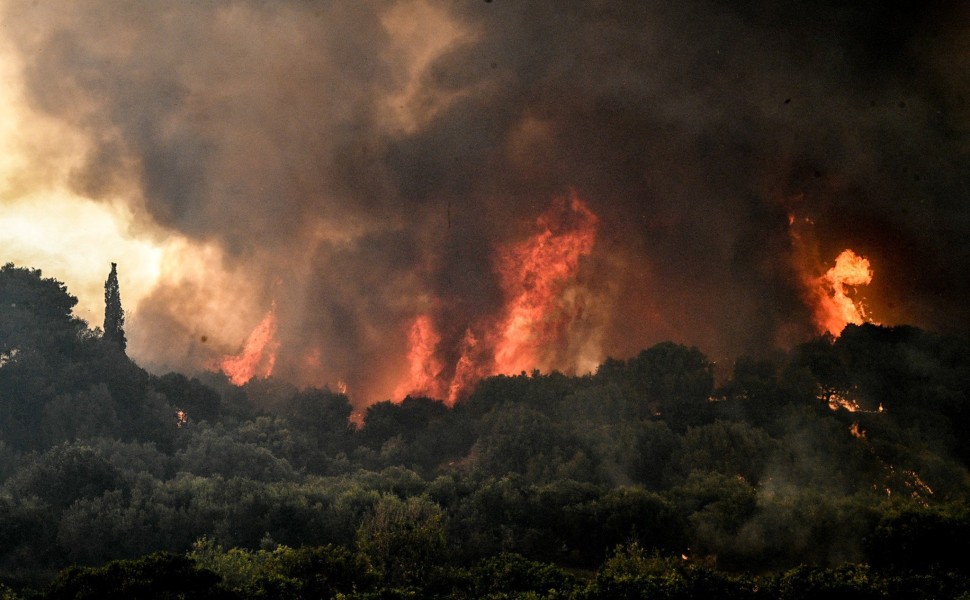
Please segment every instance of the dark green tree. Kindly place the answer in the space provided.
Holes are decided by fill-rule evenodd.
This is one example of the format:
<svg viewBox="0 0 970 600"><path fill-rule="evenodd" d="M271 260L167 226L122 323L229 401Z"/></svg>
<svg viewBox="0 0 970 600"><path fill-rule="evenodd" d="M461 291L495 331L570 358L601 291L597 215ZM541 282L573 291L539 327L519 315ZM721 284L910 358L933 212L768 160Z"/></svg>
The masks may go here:
<svg viewBox="0 0 970 600"><path fill-rule="evenodd" d="M358 548L384 580L392 585L411 585L423 583L446 559L446 540L441 507L426 497L413 496L403 500L394 495L385 495L375 505L373 514L365 519L357 533Z"/></svg>
<svg viewBox="0 0 970 600"><path fill-rule="evenodd" d="M41 271L14 266L11 262L0 267L0 365L21 360L27 355L40 353L49 362L57 355L70 353L85 323L73 316L72 311L78 299L69 294L63 283L51 278L43 278Z"/></svg>
<svg viewBox="0 0 970 600"><path fill-rule="evenodd" d="M127 341L124 330L124 311L121 304L120 293L117 275L116 264L112 262L110 272L105 284L105 305L104 330L104 339L115 343L124 353Z"/></svg>
<svg viewBox="0 0 970 600"><path fill-rule="evenodd" d="M152 600L199 599L231 599L239 597L220 588L218 576L210 571L197 568L189 557L160 552L136 559L113 561L99 567L74 566L61 572L49 588L46 597L52 599L97 599Z"/></svg>

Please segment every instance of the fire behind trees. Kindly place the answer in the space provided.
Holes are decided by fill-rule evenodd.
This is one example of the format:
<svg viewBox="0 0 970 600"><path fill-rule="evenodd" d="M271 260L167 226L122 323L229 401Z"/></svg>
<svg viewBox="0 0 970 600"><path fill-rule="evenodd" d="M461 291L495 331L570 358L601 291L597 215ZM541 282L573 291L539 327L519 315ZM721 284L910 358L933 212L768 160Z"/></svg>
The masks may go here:
<svg viewBox="0 0 970 600"><path fill-rule="evenodd" d="M129 355L158 370L194 370L239 350L276 300L279 347L272 374L314 385L345 383L360 405L385 397L414 374L410 392L450 387L458 373L475 372L489 324L518 342L495 348L512 375L531 368L586 371L608 356L627 356L664 339L697 346L716 361L808 340L817 324L804 301L805 275L818 279L847 247L871 261L876 276L860 292L875 320L967 335L970 327L970 203L966 202L970 77L961 69L967 38L965 2L645 2L641 0L562 3L367 1L338 4L299 2L0 2L3 138L4 209L53 224L50 235L7 218L4 241L48 252L99 235L100 229L72 221L64 202L110 213L121 238L144 244L157 277L125 293L140 325L127 331ZM541 356L519 334L546 297L523 294L529 283L500 275L503 254L528 262L521 243L537 233L551 202L573 190L597 219L595 242L558 309L583 316L564 331L573 341L564 356ZM823 269L791 269L816 253ZM792 225L809 248L804 257L792 240ZM414 330L418 342L410 353L406 337ZM415 360L434 345L433 361Z"/></svg>
<svg viewBox="0 0 970 600"><path fill-rule="evenodd" d="M970 438L967 433L970 343L910 327L848 326L839 338L821 337L768 360L738 359L727 382L716 384L711 363L699 350L671 343L655 345L626 360L608 359L590 376L572 377L553 372L487 377L452 408L431 398L409 397L373 404L354 426L348 397L328 389L298 389L276 380L255 378L242 387L217 374L201 379L146 373L70 313L75 302L63 285L35 271L6 265L0 276L0 580L27 595L30 587L51 598L169 595L191 597L374 597L378 594L429 597L683 597L689 593L782 599L839 593L864 597L956 597L970 590L964 558L970 550Z"/></svg>

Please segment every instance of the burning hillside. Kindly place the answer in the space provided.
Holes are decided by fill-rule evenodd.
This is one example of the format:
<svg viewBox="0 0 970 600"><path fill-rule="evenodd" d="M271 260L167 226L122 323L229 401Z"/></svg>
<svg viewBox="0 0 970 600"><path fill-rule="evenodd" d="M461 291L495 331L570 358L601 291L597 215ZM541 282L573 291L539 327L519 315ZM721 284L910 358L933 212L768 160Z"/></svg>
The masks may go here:
<svg viewBox="0 0 970 600"><path fill-rule="evenodd" d="M302 385L343 385L358 405L414 392L454 400L484 374L556 369L584 373L608 356L627 356L664 339L698 347L722 366L745 353L767 353L866 319L962 334L970 322L970 255L965 253L970 176L965 168L968 80L950 58L964 49L963 6L943 4L932 10L868 4L832 7L631 2L592 4L445 3L422 0L339 3L23 3L0 0L0 77L0 155L0 239L13 260L32 263L97 297L103 266L117 253L128 308L128 353L155 371L221 369L235 382L268 375ZM790 213L812 222L811 251L805 255L791 234Z"/></svg>
<svg viewBox="0 0 970 600"><path fill-rule="evenodd" d="M482 316L468 325L457 347L439 351L440 337L430 316L424 313L415 318L409 333L409 375L396 389L395 395L418 394L455 401L483 377L495 374L513 374L539 368L576 371L576 357L557 355L568 343L571 325L584 317L582 292L576 281L581 259L592 251L596 235L597 219L580 198L558 199L551 209L537 219L534 233L525 240L500 248L493 262L504 300L496 314ZM441 356L458 356L448 369Z"/></svg>

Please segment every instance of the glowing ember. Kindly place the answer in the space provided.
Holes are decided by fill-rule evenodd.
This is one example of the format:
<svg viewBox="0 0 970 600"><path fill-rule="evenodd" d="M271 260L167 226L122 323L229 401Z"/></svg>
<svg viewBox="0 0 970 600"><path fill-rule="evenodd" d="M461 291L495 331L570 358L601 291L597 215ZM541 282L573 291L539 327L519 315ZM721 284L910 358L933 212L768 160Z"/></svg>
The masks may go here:
<svg viewBox="0 0 970 600"><path fill-rule="evenodd" d="M178 428L182 428L182 427L187 425L188 422L187 417L187 413L181 409L177 409L176 414L176 424Z"/></svg>
<svg viewBox="0 0 970 600"><path fill-rule="evenodd" d="M497 373L512 374L538 367L542 351L557 339L563 325L561 315L557 315L557 305L566 285L577 273L581 256L589 255L595 241L598 219L577 196L572 196L567 209L563 201L553 210L538 219L539 232L523 242L507 249L502 254L497 267L507 300L506 313L499 327L499 337L495 349L495 369Z"/></svg>
<svg viewBox="0 0 970 600"><path fill-rule="evenodd" d="M902 470L901 474L898 474L894 466L888 465L886 493L891 496L893 492L892 486L896 486L897 490L901 487L909 491L909 496L913 499L921 502L924 506L926 505L925 498L934 494L934 492L930 486L924 482L916 471L912 470Z"/></svg>
<svg viewBox="0 0 970 600"><path fill-rule="evenodd" d="M865 439L866 435L864 430L861 429L858 423L853 423L850 428L850 432L852 436L858 439Z"/></svg>
<svg viewBox="0 0 970 600"><path fill-rule="evenodd" d="M420 315L414 321L409 332L409 350L408 354L409 370L409 379L398 386L394 393L394 397L401 398L408 394L440 397L441 383L438 378L442 370L442 365L435 355L437 347L441 340L435 329L430 317L426 315Z"/></svg>
<svg viewBox="0 0 970 600"><path fill-rule="evenodd" d="M828 389L818 386L817 398L822 401L827 403L829 409L833 411L845 410L851 413L859 413L878 414L886 412L881 402L875 410L866 409L862 407L856 399L853 398L848 394L857 392L857 388L853 386L850 390L843 391L832 389Z"/></svg>
<svg viewBox="0 0 970 600"><path fill-rule="evenodd" d="M865 311L861 303L854 302L848 295L848 288L870 284L873 274L868 260L856 254L851 249L846 249L837 257L835 266L831 268L821 277L816 280L816 302L814 306L814 314L816 326L819 332L839 336L847 324L862 324L866 319Z"/></svg>
<svg viewBox="0 0 970 600"><path fill-rule="evenodd" d="M826 398L829 408L834 411L841 409L847 410L849 412L858 412L861 410L858 402L841 394L836 392L831 392Z"/></svg>
<svg viewBox="0 0 970 600"><path fill-rule="evenodd" d="M925 483L915 471L911 470L904 471L905 479L905 485L909 488L913 490L911 495L915 498L931 495L934 493L931 487Z"/></svg>
<svg viewBox="0 0 970 600"><path fill-rule="evenodd" d="M250 334L246 340L240 353L223 357L220 363L221 370L234 385L243 385L255 376L264 377L269 377L272 373L279 344L275 339L277 327L276 316L276 306L274 302L270 310L263 319Z"/></svg>

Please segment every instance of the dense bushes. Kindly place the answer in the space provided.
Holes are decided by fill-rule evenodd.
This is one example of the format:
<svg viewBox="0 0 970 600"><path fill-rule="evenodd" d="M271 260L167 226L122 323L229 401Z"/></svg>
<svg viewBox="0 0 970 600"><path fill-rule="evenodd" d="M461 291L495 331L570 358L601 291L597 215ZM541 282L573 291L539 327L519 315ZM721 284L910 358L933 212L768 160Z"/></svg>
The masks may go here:
<svg viewBox="0 0 970 600"><path fill-rule="evenodd" d="M729 597L823 597L880 597L941 587L963 594L968 534L970 353L967 342L909 328L849 327L841 338L814 340L773 361L738 360L732 377L715 387L712 364L696 349L663 343L625 361L608 359L594 375L571 378L558 373L487 377L468 399L451 408L426 397L369 406L362 426L350 424L351 402L342 394L257 380L239 389L210 374L204 382L176 374L152 377L70 315L71 297L38 273L5 266L0 275L0 294L14 294L18 306L0 303L0 582L41 588L63 569L49 595L138 594L154 578L181 572L193 591L171 587L172 597L319 597L338 593L358 597L691 597L701 593ZM742 573L762 575L758 584L735 576Z"/></svg>

